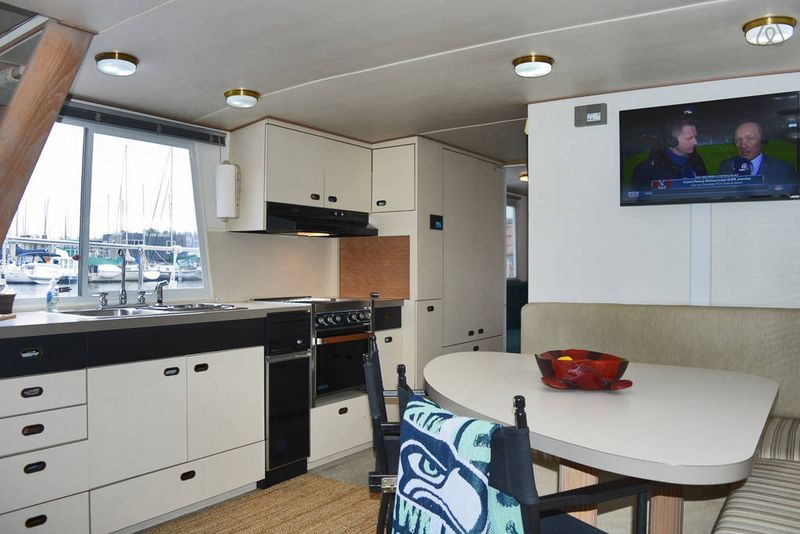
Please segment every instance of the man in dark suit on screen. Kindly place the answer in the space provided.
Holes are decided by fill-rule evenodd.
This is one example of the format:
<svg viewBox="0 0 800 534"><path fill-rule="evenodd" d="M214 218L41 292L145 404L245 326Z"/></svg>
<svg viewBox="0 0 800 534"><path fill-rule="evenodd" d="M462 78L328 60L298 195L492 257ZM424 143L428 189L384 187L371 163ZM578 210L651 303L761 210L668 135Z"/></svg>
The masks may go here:
<svg viewBox="0 0 800 534"><path fill-rule="evenodd" d="M762 125L756 122L749 121L738 124L734 133L734 142L739 156L724 160L720 166L719 174L759 175L764 177L764 183L770 186L791 186L797 182L791 165L781 160L770 157L763 153L763 146L767 140L766 133Z"/></svg>

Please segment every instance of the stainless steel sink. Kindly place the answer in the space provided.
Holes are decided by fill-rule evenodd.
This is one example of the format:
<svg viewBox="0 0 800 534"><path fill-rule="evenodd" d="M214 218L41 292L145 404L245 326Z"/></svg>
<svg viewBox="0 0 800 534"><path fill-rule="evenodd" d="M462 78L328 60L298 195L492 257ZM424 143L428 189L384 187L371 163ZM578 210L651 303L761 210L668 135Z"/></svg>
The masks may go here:
<svg viewBox="0 0 800 534"><path fill-rule="evenodd" d="M128 307L130 308L108 308L84 310L68 310L62 311L59 313L70 315L74 315L103 318L111 318L132 316L155 315L166 313L161 310L138 308Z"/></svg>
<svg viewBox="0 0 800 534"><path fill-rule="evenodd" d="M239 309L243 309L230 304L206 303L193 303L189 304L173 304L155 305L147 306L145 309L161 312L185 312L218 311Z"/></svg>

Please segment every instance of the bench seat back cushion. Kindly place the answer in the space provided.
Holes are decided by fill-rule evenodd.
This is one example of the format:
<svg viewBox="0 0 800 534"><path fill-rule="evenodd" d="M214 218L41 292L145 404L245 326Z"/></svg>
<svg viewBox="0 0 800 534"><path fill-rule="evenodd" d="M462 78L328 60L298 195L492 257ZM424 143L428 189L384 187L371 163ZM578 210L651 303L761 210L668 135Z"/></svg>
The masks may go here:
<svg viewBox="0 0 800 534"><path fill-rule="evenodd" d="M764 432L757 456L764 459L786 460L791 461L800 462L800 419L771 417L768 422Z"/></svg>
<svg viewBox="0 0 800 534"><path fill-rule="evenodd" d="M800 419L800 309L710 307L696 306L560 303L527 303L522 310L522 354L533 354L556 349L586 349L613 354L638 362L733 370L766 377L779 383L779 392L773 415Z"/></svg>

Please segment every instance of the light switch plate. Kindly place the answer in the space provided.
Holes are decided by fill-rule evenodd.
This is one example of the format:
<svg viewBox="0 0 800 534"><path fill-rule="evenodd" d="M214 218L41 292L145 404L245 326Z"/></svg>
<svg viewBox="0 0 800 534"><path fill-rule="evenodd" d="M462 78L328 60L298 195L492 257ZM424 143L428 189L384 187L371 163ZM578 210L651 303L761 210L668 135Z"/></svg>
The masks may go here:
<svg viewBox="0 0 800 534"><path fill-rule="evenodd" d="M575 127L593 126L596 125L607 124L607 106L605 103L601 103L575 107Z"/></svg>

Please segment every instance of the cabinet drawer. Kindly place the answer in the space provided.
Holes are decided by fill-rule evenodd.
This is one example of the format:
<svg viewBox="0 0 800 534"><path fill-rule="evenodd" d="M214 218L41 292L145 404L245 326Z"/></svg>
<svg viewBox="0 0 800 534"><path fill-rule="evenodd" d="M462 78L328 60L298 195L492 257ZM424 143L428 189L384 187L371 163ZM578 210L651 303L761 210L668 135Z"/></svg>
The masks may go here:
<svg viewBox="0 0 800 534"><path fill-rule="evenodd" d="M265 448L264 441L114 484L90 492L91 512L91 530L93 534L108 533L150 519L254 482L263 478L265 467Z"/></svg>
<svg viewBox="0 0 800 534"><path fill-rule="evenodd" d="M0 418L70 406L86 404L86 371L82 369L74 371L35 375L8 379L0 381Z"/></svg>
<svg viewBox="0 0 800 534"><path fill-rule="evenodd" d="M0 420L0 457L86 439L87 435L86 422L86 405L79 406L13 417Z"/></svg>
<svg viewBox="0 0 800 534"><path fill-rule="evenodd" d="M0 378L9 378L47 373L78 370L86 367L86 334L59 334L42 336L12 338L0 340Z"/></svg>
<svg viewBox="0 0 800 534"><path fill-rule="evenodd" d="M371 442L372 436L368 404L366 394L337 402L316 407L311 410L311 454L309 461L315 461L351 448Z"/></svg>
<svg viewBox="0 0 800 534"><path fill-rule="evenodd" d="M500 352L504 351L503 340L503 336L496 336L471 342L463 343L444 347L443 354L448 354L458 352L483 351Z"/></svg>
<svg viewBox="0 0 800 534"><path fill-rule="evenodd" d="M88 490L88 453L87 440L1 459L0 461L0 514L47 501Z"/></svg>
<svg viewBox="0 0 800 534"><path fill-rule="evenodd" d="M65 533L74 534L89 534L89 516L88 493L84 492L79 494L34 506L6 514L0 515L0 532L7 534L61 534Z"/></svg>

